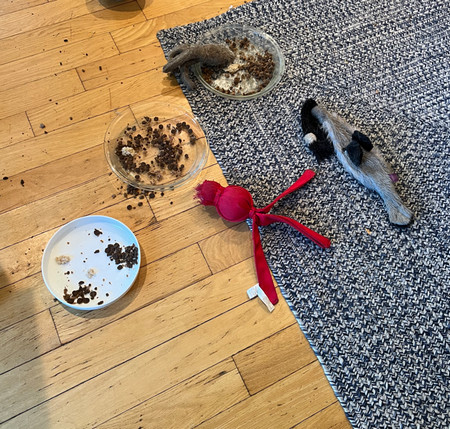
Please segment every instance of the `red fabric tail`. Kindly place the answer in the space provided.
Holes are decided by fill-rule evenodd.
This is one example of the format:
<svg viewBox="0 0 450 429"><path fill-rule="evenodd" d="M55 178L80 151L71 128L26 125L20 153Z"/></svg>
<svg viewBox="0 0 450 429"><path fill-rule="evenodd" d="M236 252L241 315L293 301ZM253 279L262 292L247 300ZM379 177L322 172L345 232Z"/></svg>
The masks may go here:
<svg viewBox="0 0 450 429"><path fill-rule="evenodd" d="M295 220L291 218L279 215L268 214L258 213L259 222L261 226L266 226L276 222L282 222L288 224L293 227L311 240L318 245L323 248L329 248L331 243L329 239L312 230Z"/></svg>
<svg viewBox="0 0 450 429"><path fill-rule="evenodd" d="M305 171L302 175L297 181L281 194L271 203L259 211L263 213L268 213L275 204L281 199L287 195L293 192L299 188L303 186L315 176L315 175L314 171L310 170L305 170Z"/></svg>
<svg viewBox="0 0 450 429"><path fill-rule="evenodd" d="M278 301L278 297L268 264L263 251L258 228L257 222L253 219L252 229L252 233L254 253L255 264L258 281L259 285L266 295L272 304L275 305Z"/></svg>

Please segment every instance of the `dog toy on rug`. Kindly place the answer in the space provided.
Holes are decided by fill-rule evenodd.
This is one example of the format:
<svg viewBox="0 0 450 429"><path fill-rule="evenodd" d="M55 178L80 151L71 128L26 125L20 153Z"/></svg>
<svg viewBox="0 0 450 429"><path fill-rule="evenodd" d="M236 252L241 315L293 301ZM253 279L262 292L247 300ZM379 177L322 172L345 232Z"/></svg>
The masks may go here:
<svg viewBox="0 0 450 429"><path fill-rule="evenodd" d="M190 79L189 74L190 67L196 63L200 63L209 66L225 67L231 63L235 57L234 53L225 45L215 44L193 45L186 44L175 47L168 55L169 59L167 63L163 68L163 73L170 73L179 70L181 78L189 90L193 89L195 86L194 82Z"/></svg>
<svg viewBox="0 0 450 429"><path fill-rule="evenodd" d="M335 152L338 159L347 171L361 183L368 188L377 192L383 200L391 223L401 226L405 226L411 223L413 216L412 212L404 205L396 191L394 184L398 179L392 171L377 147L372 144L369 138L348 124L341 118L335 114L331 114L312 99L307 99L301 110L301 120L305 141L318 160L318 162Z"/></svg>
<svg viewBox="0 0 450 429"><path fill-rule="evenodd" d="M306 170L302 176L292 185L271 203L265 207L260 209L255 208L251 194L244 188L237 186L230 186L224 187L214 181L205 181L196 187L196 196L202 205L213 205L221 217L230 222L241 222L249 218L252 219L252 238L256 269L258 281L261 288L267 296L272 304L278 303L278 298L269 268L263 251L259 233L259 226L266 226L276 222L283 222L293 227L321 247L326 248L330 247L330 240L315 232L291 218L279 215L269 214L269 212L275 204L280 199L301 187L314 177L315 173L310 170Z"/></svg>

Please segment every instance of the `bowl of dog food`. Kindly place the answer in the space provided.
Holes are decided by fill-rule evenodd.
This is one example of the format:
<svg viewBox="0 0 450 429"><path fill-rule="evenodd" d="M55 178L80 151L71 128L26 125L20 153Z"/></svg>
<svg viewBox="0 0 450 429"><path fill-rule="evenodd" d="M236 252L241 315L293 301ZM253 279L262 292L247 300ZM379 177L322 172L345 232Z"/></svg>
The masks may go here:
<svg viewBox="0 0 450 429"><path fill-rule="evenodd" d="M204 87L213 93L226 98L238 100L247 100L262 96L271 91L280 81L285 70L285 60L280 48L273 38L259 29L242 24L232 24L217 28L205 34L202 40L205 43L217 43L226 45L235 55L234 61L226 67L212 67L200 64L195 65L194 74Z"/></svg>
<svg viewBox="0 0 450 429"><path fill-rule="evenodd" d="M162 191L179 187L191 181L202 169L206 162L209 150L206 133L197 119L189 112L177 105L151 100L128 106L120 110L110 124L106 132L104 140L104 148L107 161L113 172L125 183L139 189L146 191Z"/></svg>

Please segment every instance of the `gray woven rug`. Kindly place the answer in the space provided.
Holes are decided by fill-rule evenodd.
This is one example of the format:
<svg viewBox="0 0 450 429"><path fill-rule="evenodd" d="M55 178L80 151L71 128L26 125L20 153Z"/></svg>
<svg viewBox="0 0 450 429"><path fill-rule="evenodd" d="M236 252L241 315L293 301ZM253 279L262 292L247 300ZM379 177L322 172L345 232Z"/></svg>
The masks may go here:
<svg viewBox="0 0 450 429"><path fill-rule="evenodd" d="M307 167L318 173L310 183L276 205L272 212L290 216L331 239L331 249L322 250L288 226L279 223L262 229L263 246L270 266L303 331L309 340L353 426L360 428L450 428L449 402L450 252L449 220L450 208L450 93L449 89L450 9L448 0L256 0L211 20L160 32L158 36L166 54L176 44L201 42L205 31L227 23L238 22L261 28L277 40L286 58L286 71L279 85L267 96L246 102L227 100L209 93L201 87L186 95L193 110L209 132L209 141L229 183L246 187L252 193L257 207L265 206L297 179ZM311 96L329 110L337 113L370 137L379 147L398 175L397 189L403 200L415 213L415 221L409 228L401 229L390 225L379 195L365 189L343 170L336 157L318 164L301 139L299 114L302 102Z"/></svg>

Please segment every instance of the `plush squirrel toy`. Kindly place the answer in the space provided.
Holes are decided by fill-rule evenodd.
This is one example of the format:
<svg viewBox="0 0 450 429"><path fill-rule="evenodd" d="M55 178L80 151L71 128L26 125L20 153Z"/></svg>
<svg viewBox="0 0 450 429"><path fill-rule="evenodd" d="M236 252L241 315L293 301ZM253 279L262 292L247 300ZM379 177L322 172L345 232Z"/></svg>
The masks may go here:
<svg viewBox="0 0 450 429"><path fill-rule="evenodd" d="M189 90L193 89L196 86L189 76L189 70L192 65L199 63L209 66L227 67L234 59L235 55L226 45L214 44L195 45L183 44L175 47L168 55L169 59L167 63L163 68L163 73L169 73L178 70L180 71L181 78Z"/></svg>
<svg viewBox="0 0 450 429"><path fill-rule="evenodd" d="M305 141L319 162L334 153L347 171L366 187L377 192L383 200L391 223L401 226L405 226L411 223L413 216L412 212L404 205L396 191L394 184L398 179L384 159L380 151L371 142L369 138L352 127L341 118L334 114L330 114L327 110L321 107L313 99L307 99L301 110L301 120Z"/></svg>

